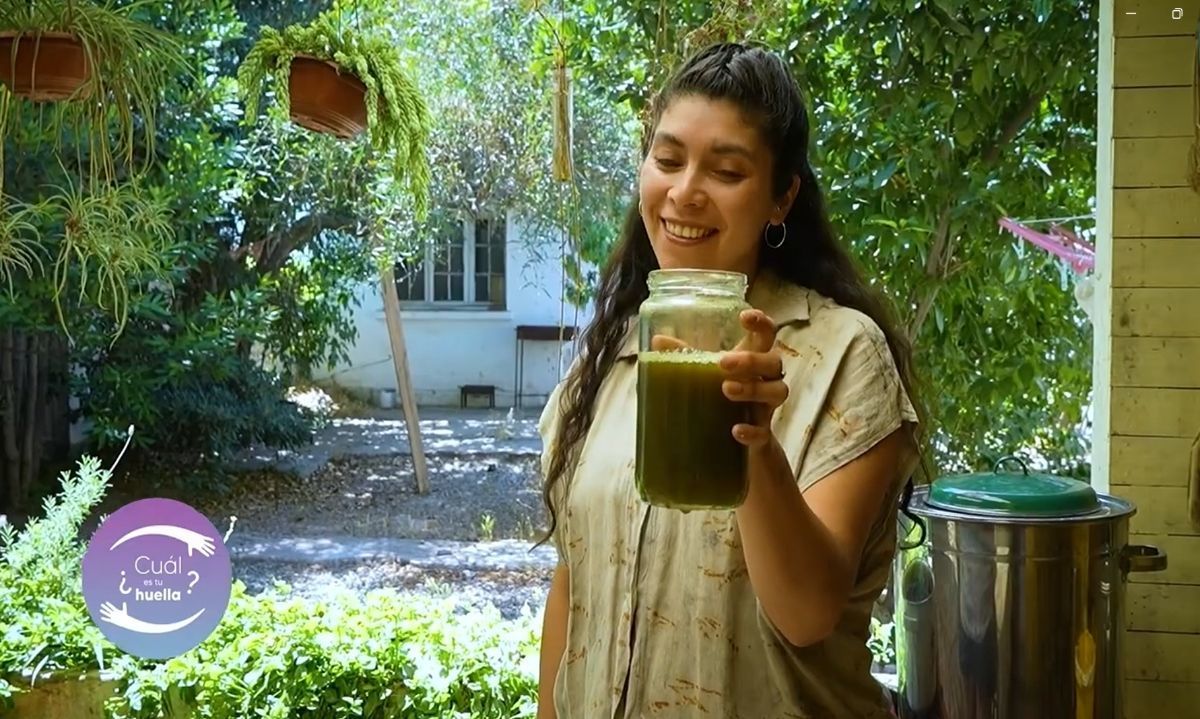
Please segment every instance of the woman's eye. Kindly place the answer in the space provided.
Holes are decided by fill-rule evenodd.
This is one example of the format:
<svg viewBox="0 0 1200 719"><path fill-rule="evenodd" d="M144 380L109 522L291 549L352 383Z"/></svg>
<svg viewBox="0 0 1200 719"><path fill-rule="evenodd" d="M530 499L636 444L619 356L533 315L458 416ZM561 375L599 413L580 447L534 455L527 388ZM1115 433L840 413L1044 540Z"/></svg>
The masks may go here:
<svg viewBox="0 0 1200 719"><path fill-rule="evenodd" d="M674 158L658 157L655 160L658 166L665 169L672 169L680 167L680 162Z"/></svg>
<svg viewBox="0 0 1200 719"><path fill-rule="evenodd" d="M730 170L717 170L716 175L723 180L733 182L741 179L744 177L742 173Z"/></svg>

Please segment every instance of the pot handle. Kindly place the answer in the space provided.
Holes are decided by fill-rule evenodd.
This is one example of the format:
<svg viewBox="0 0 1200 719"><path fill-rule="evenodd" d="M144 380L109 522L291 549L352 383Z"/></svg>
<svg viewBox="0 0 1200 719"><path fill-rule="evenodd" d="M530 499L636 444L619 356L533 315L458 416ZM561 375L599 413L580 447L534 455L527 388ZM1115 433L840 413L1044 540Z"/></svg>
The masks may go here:
<svg viewBox="0 0 1200 719"><path fill-rule="evenodd" d="M999 473L1001 465L1007 461L1015 461L1021 468L1025 475L1029 475L1029 470L1027 464L1019 457L1015 455L1007 455L998 459L994 465L993 469L993 473Z"/></svg>
<svg viewBox="0 0 1200 719"><path fill-rule="evenodd" d="M1155 546L1149 545L1127 545L1123 550L1121 558L1122 567L1125 572L1153 572L1164 571L1168 565L1167 555Z"/></svg>

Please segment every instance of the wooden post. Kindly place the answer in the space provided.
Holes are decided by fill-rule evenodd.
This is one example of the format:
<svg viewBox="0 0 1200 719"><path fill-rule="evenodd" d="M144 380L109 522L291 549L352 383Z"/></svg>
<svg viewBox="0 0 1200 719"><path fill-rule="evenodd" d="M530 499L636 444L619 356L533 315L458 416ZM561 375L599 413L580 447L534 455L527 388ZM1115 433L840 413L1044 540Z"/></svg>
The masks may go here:
<svg viewBox="0 0 1200 719"><path fill-rule="evenodd" d="M393 360L397 381L397 389L400 395L404 412L419 494L427 494L429 490L427 467L423 450L416 404L414 398L401 321L399 303L393 270L389 267L384 270L381 282L385 315Z"/></svg>

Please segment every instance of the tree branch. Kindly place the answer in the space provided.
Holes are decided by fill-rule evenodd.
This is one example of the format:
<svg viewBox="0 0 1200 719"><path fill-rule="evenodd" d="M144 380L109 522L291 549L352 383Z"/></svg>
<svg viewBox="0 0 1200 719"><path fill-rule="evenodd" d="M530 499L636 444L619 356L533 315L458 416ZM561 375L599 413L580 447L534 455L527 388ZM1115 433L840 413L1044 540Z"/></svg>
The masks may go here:
<svg viewBox="0 0 1200 719"><path fill-rule="evenodd" d="M984 149L980 159L986 166L997 162L1004 147L1013 140L1030 120L1046 95L1047 90L1043 89L1029 97L1005 123L996 141Z"/></svg>
<svg viewBox="0 0 1200 719"><path fill-rule="evenodd" d="M313 213L306 216L295 223L283 233L273 233L265 238L262 259L257 266L258 273L265 275L274 272L283 267L291 253L302 248L323 230L344 231L358 224L358 217L346 214Z"/></svg>

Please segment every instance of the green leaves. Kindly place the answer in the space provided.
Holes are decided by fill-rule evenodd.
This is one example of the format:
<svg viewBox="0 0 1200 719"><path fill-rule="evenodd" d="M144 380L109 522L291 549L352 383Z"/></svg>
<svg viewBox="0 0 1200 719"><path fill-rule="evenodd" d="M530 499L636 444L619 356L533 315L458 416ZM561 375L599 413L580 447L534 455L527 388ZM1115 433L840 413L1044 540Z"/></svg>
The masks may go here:
<svg viewBox="0 0 1200 719"><path fill-rule="evenodd" d="M63 131L77 141L80 154L89 158L89 176L105 183L118 179L118 170L134 171L135 153L139 140L150 152L142 159L152 158L156 134L157 109L168 86L178 81L186 66L185 48L176 38L145 21L143 3L117 4L90 0L41 0L32 3L21 0L0 0L0 27L25 33L27 38L43 31L69 32L81 42L91 73L74 100L55 103L48 113L35 104L13 97L7 88L0 86L0 99L10 111L0 113L0 134L6 135L27 116L37 123L47 118L57 137Z"/></svg>
<svg viewBox="0 0 1200 719"><path fill-rule="evenodd" d="M174 693L200 719L234 716L259 716L381 719L394 716L429 717L466 716L482 719L532 718L536 702L537 622L531 614L514 621L504 621L495 610L464 610L452 600L400 594L393 590L377 590L361 597L344 590L319 601L294 598L285 584L257 596L247 595L240 581L235 586L226 615L213 636L187 655L159 663L115 662L126 688L121 696L109 702L108 710L114 719L156 718Z"/></svg>
<svg viewBox="0 0 1200 719"><path fill-rule="evenodd" d="M1072 296L1071 278L1041 252L1018 252L1019 240L998 234L996 222L1002 213L1018 218L1083 214L1092 205L1097 2L1085 3L1076 14L1051 13L1047 1L1028 9L973 0L881 3L799 0L787 5L764 2L737 3L742 35L773 47L788 59L809 101L815 169L840 235L894 302L917 347L916 361L927 382L922 394L930 406L936 461L946 471L985 466L992 458L1020 448L1035 452L1048 467L1074 471L1086 460L1088 430L1084 411L1090 395L1090 330ZM572 67L609 91L611 100L640 110L685 49L679 39L721 15L730 3L682 2L667 9L664 35L657 13L640 13L632 0L616 0L570 16L591 40L572 49ZM624 83L635 75L647 78L630 91ZM666 53L657 45L664 37L674 42Z"/></svg>
<svg viewBox="0 0 1200 719"><path fill-rule="evenodd" d="M61 474L61 491L45 501L42 515L34 518L18 533L8 526L0 528L0 629L0 677L19 676L26 680L42 680L47 673L103 665L104 657L117 650L104 638L88 614L82 596L81 571L84 547L79 537L80 526L107 492L110 475L94 457L84 457L73 472ZM0 699L14 688L6 682L0 689Z"/></svg>

